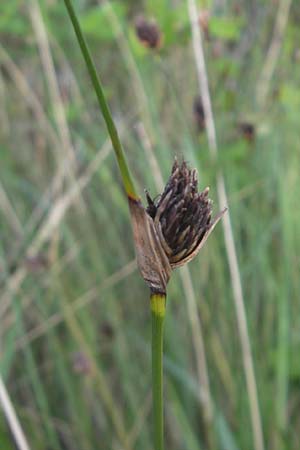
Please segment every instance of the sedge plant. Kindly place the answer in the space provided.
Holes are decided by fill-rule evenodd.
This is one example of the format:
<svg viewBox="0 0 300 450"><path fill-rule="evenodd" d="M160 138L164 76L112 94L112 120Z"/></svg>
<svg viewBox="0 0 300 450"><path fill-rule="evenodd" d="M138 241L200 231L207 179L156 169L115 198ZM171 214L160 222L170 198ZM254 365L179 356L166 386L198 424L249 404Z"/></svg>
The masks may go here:
<svg viewBox="0 0 300 450"><path fill-rule="evenodd" d="M166 289L173 269L181 266L193 259L200 250L217 223L226 210L222 211L212 220L212 202L208 197L209 189L207 188L202 192L198 192L197 170L189 168L184 160L180 165L176 159L171 170L171 174L163 192L154 201L147 192L147 207L145 208L137 191L129 169L120 139L109 108L104 95L102 85L98 75L71 0L63 0L70 18L102 112L117 160L126 194L128 199L138 266L142 276L150 289L150 301L152 328L152 382L153 402L154 450L164 450L163 399L163 332L166 307Z"/></svg>

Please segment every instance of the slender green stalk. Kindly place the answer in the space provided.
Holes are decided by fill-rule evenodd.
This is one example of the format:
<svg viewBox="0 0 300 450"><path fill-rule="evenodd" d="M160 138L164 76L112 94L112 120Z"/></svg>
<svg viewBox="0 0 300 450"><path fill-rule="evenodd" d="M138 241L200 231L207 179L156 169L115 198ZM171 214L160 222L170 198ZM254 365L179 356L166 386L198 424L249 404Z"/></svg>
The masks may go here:
<svg viewBox="0 0 300 450"><path fill-rule="evenodd" d="M124 187L126 192L129 197L136 200L139 199L134 183L129 170L123 148L109 108L104 95L102 85L98 75L88 47L84 37L78 20L74 9L71 0L64 0L71 21L80 47L98 100L99 105L107 127L117 159L123 181Z"/></svg>
<svg viewBox="0 0 300 450"><path fill-rule="evenodd" d="M104 95L102 86L89 50L87 44L83 35L74 9L71 0L64 0L69 15L89 73L98 101L103 116L114 148L126 192L129 198L137 201L139 198L129 171L124 152L114 123L107 103ZM154 432L154 443L155 450L163 450L163 388L162 384L163 376L163 367L162 363L163 355L163 330L166 301L166 296L161 294L152 294L151 299L152 323L152 372L153 394Z"/></svg>
<svg viewBox="0 0 300 450"><path fill-rule="evenodd" d="M152 331L152 379L153 401L153 411L154 433L154 450L163 450L164 446L163 415L163 333L166 303L166 296L162 294L151 294L151 301Z"/></svg>

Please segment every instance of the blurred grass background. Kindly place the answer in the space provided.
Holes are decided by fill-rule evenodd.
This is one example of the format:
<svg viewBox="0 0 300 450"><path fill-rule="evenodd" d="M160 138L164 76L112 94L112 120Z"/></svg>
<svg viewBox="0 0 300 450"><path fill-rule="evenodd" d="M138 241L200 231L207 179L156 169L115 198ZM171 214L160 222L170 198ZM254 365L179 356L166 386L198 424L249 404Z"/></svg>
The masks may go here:
<svg viewBox="0 0 300 450"><path fill-rule="evenodd" d="M147 289L136 270L128 209L113 152L62 0L2 0L0 22L0 79L1 155L0 178L0 337L0 371L31 449L127 449L151 450L151 420L150 314ZM140 2L73 0L105 87L107 96L141 195L146 187L154 196L167 178L175 155L198 168L201 188L209 184L217 213L216 169L224 174L244 296L265 448L295 450L300 448L300 345L299 284L300 225L299 195L300 140L299 119L300 4L286 0L215 0L199 3L206 61L219 147L218 163L211 163L206 135L192 108L199 93L187 3L174 0ZM249 450L255 447L233 293L222 229L220 224L197 258L183 272L176 271L170 283L165 335L165 386L167 449L193 450L204 449ZM148 49L136 38L134 23L139 14L155 19L163 35L160 49ZM201 323L213 415L211 430L206 426L200 343L195 333ZM8 450L15 448L4 415L0 415L0 449Z"/></svg>

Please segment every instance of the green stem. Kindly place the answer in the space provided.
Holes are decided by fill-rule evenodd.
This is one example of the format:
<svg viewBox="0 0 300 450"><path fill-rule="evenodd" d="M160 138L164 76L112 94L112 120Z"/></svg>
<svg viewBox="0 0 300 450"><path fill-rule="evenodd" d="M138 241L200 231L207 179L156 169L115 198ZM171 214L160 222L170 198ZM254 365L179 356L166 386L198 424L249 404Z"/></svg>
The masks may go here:
<svg viewBox="0 0 300 450"><path fill-rule="evenodd" d="M152 294L151 297L152 332L152 379L153 401L154 440L154 450L163 450L164 445L163 414L163 333L166 304L166 296L162 294Z"/></svg>
<svg viewBox="0 0 300 450"><path fill-rule="evenodd" d="M100 108L106 124L107 128L117 159L121 173L125 190L128 196L136 200L140 199L138 195L128 167L125 155L109 108L104 95L101 82L97 74L96 69L82 31L74 9L71 0L64 0L71 21L83 56L97 97Z"/></svg>

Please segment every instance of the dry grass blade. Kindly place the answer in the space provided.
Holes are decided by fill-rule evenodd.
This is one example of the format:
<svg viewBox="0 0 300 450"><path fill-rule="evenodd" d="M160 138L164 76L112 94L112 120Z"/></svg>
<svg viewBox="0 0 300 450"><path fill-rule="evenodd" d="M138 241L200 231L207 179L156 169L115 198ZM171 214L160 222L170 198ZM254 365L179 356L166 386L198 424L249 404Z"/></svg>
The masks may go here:
<svg viewBox="0 0 300 450"><path fill-rule="evenodd" d="M116 432L116 436L122 446L126 450L133 450L128 443L128 434L125 426L125 422L122 410L116 407L116 403L113 397L109 383L102 369L98 364L90 347L86 339L80 324L76 317L72 308L64 301L62 305L66 322L66 323L74 340L86 356L90 363L92 372L94 376L96 387L99 393L114 426Z"/></svg>
<svg viewBox="0 0 300 450"><path fill-rule="evenodd" d="M250 411L254 440L254 446L256 450L264 450L263 436L257 390L255 375L249 336L240 274L230 218L230 214L228 212L224 217L222 222L223 226L226 250L230 270L232 286L235 303L239 333L240 337L245 374L250 406ZM194 53L197 70L200 93L202 98L203 105L206 122L206 127L211 155L213 161L217 159L218 150L215 126L210 97L201 33L198 23L198 14L195 0L188 0L188 8L192 31ZM228 203L224 180L222 173L218 171L217 178L217 186L219 202L221 206L229 204Z"/></svg>
<svg viewBox="0 0 300 450"><path fill-rule="evenodd" d="M54 64L48 39L47 33L38 2L34 0L29 1L29 11L34 31L36 35L38 45L45 76L46 78L53 107L55 121L56 123L63 149L69 160L69 164L65 167L69 172L70 177L76 168L76 158L74 149L71 140L70 134L65 115L64 106L61 97L55 71ZM61 149L57 148L57 161L59 162L63 153ZM72 182L76 181L71 177Z"/></svg>
<svg viewBox="0 0 300 450"><path fill-rule="evenodd" d="M0 403L11 431L15 443L18 450L30 450L27 440L21 426L10 398L5 385L0 374Z"/></svg>
<svg viewBox="0 0 300 450"><path fill-rule="evenodd" d="M134 448L137 439L142 429L145 427L145 423L148 415L150 414L152 402L152 398L151 393L148 393L141 407L134 423L128 435L127 441L129 446L132 448Z"/></svg>
<svg viewBox="0 0 300 450"><path fill-rule="evenodd" d="M126 278L136 270L136 260L134 259L102 281L99 285L95 286L88 290L85 294L74 300L72 304L72 310L74 313L90 304L94 301L99 299L99 293L113 287ZM32 329L24 336L19 339L16 343L16 349L18 350L23 348L31 342L47 333L51 329L63 322L65 318L64 314L60 313L54 314L45 321Z"/></svg>
<svg viewBox="0 0 300 450"><path fill-rule="evenodd" d="M6 88L2 73L0 71L0 128L3 135L4 136L8 135L10 131L10 124L7 111L6 109L7 107L7 101L8 101L6 93Z"/></svg>
<svg viewBox="0 0 300 450"><path fill-rule="evenodd" d="M52 233L60 224L69 208L78 197L78 191L82 191L88 184L92 177L111 150L110 142L107 142L92 161L83 174L79 177L76 185L70 187L68 191L57 199L50 210L46 218L40 227L28 249L28 254L36 254L44 243L50 238ZM20 267L8 280L5 287L0 309L0 318L4 315L9 307L12 298L20 288L22 283L26 277L27 272L24 267Z"/></svg>
<svg viewBox="0 0 300 450"><path fill-rule="evenodd" d="M1 182L0 183L0 207L6 217L12 228L16 234L17 235L22 235L23 233L22 227L19 219L12 205L9 200L8 196Z"/></svg>
<svg viewBox="0 0 300 450"><path fill-rule="evenodd" d="M14 62L4 48L0 44L0 58L3 60L2 63L15 84L17 89L20 93L29 107L31 108L34 114L35 118L37 122L41 128L47 135L55 147L59 149L59 141L56 135L56 133L47 117L43 108L38 98L31 88L26 78L22 72L19 68Z"/></svg>
<svg viewBox="0 0 300 450"><path fill-rule="evenodd" d="M278 60L284 36L284 31L287 25L292 0L281 0L278 7L276 19L274 27L273 36L261 73L260 77L257 84L256 95L257 102L260 108L263 108L265 103L268 92L270 87L270 83Z"/></svg>

